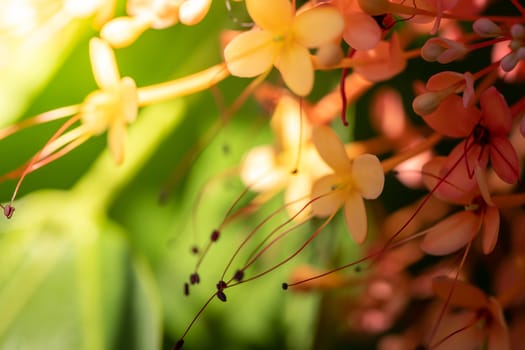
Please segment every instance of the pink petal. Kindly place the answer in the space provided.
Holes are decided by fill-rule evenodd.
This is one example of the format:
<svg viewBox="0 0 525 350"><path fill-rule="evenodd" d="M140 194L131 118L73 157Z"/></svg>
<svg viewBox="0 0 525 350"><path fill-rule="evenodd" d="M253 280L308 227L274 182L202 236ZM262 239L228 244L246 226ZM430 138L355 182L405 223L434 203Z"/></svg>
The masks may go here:
<svg viewBox="0 0 525 350"><path fill-rule="evenodd" d="M518 182L520 174L519 173L519 160L515 149L508 139L504 137L495 137L491 139L490 148L489 150L491 163L497 175L504 181L510 184L514 184Z"/></svg>
<svg viewBox="0 0 525 350"><path fill-rule="evenodd" d="M477 166L482 169L486 169L488 158L488 152L478 144L471 144L466 148L466 141L463 141L455 147L449 155L440 172L441 178L446 178L447 182L451 184L442 186L436 191L442 196L452 200L458 196L457 188L461 189L463 193L472 195L473 193L478 191L478 183L474 175ZM465 195L460 196L465 198Z"/></svg>
<svg viewBox="0 0 525 350"><path fill-rule="evenodd" d="M480 117L480 112L475 106L464 107L462 98L453 94L442 100L437 109L432 113L422 116L426 123L434 130L446 136L453 137L465 137L469 135L479 121ZM451 116L455 116L453 120L451 120Z"/></svg>
<svg viewBox="0 0 525 350"><path fill-rule="evenodd" d="M361 244L365 241L367 234L367 217L366 210L363 198L359 194L355 192L351 192L346 199L344 206L344 213L346 225L351 235L357 244Z"/></svg>
<svg viewBox="0 0 525 350"><path fill-rule="evenodd" d="M482 122L490 131L492 135L507 136L512 127L512 114L502 94L497 91L495 87L492 86L483 92L480 98L480 104L482 111Z"/></svg>
<svg viewBox="0 0 525 350"><path fill-rule="evenodd" d="M452 287L453 291L450 301L451 305L475 310L486 307L488 299L484 292L478 288L461 280L457 280L444 276L440 276L432 279L432 288L435 294L442 300L447 300Z"/></svg>
<svg viewBox="0 0 525 350"><path fill-rule="evenodd" d="M314 81L314 72L312 63L309 52L305 47L293 42L283 44L280 52L275 61L275 65L280 72L285 83L297 96L306 96L312 89Z"/></svg>
<svg viewBox="0 0 525 350"><path fill-rule="evenodd" d="M344 146L335 132L330 128L326 126L317 126L313 131L312 138L319 154L326 164L332 168L335 173L347 176L351 175L352 169L351 162L347 156Z"/></svg>
<svg viewBox="0 0 525 350"><path fill-rule="evenodd" d="M488 343L487 350L510 350L510 342L509 331L503 314L503 310L497 300L491 297L489 300L488 307L491 313L492 317L491 322L488 326L489 330Z"/></svg>
<svg viewBox="0 0 525 350"><path fill-rule="evenodd" d="M364 154L355 158L352 164L352 176L354 180L354 185L358 188L361 195L367 199L376 199L382 193L384 185L384 171L378 158L374 155L368 154Z"/></svg>
<svg viewBox="0 0 525 350"><path fill-rule="evenodd" d="M240 77L253 77L261 74L271 69L274 58L274 46L271 34L268 32L257 30L252 30L240 34L232 39L224 49L224 56L227 67L232 75Z"/></svg>
<svg viewBox="0 0 525 350"><path fill-rule="evenodd" d="M471 211L463 211L448 217L429 229L421 245L422 250L429 254L440 256L452 253L460 249L473 239L476 234L479 230L481 222L479 217Z"/></svg>
<svg viewBox="0 0 525 350"><path fill-rule="evenodd" d="M369 81L376 82L389 79L398 74L405 69L406 65L406 58L405 58L397 36L395 32L389 42L385 41L381 41L376 45L374 49L365 51L357 51L354 56L355 60L359 63L354 66L354 71Z"/></svg>
<svg viewBox="0 0 525 350"><path fill-rule="evenodd" d="M378 44L381 38L382 32L376 21L370 16L361 12L352 12L345 15L346 26L343 33L344 40L353 48L357 50L371 50Z"/></svg>
<svg viewBox="0 0 525 350"><path fill-rule="evenodd" d="M444 71L435 74L429 78L427 82L426 87L429 91L439 91L447 89L452 86L460 83L465 80L465 76L461 73L450 71ZM454 90L454 92L459 92L458 90Z"/></svg>
<svg viewBox="0 0 525 350"><path fill-rule="evenodd" d="M332 41L336 39L341 35L344 25L344 21L339 11L332 7L323 6L307 10L297 15L293 22L293 36L296 41L303 46L310 48L315 48ZM314 30L311 28L317 28Z"/></svg>
<svg viewBox="0 0 525 350"><path fill-rule="evenodd" d="M261 28L267 31L272 32L275 34L282 33L288 27L291 25L293 17L293 9L289 0L272 0L271 5L267 1L255 0L247 0L245 1L248 13L256 24Z"/></svg>
<svg viewBox="0 0 525 350"><path fill-rule="evenodd" d="M340 177L333 175L327 175L319 179L313 184L311 198L313 200L312 205L312 210L313 214L319 217L326 217L338 211L345 201L345 191L337 188L341 183Z"/></svg>
<svg viewBox="0 0 525 350"><path fill-rule="evenodd" d="M482 249L484 254L490 254L493 250L497 242L499 230L500 222L500 214L498 208L494 207L487 207L484 217L483 221L482 244Z"/></svg>
<svg viewBox="0 0 525 350"><path fill-rule="evenodd" d="M473 196L472 194L465 191L464 189L457 186L445 179L440 184L442 169L447 159L446 157L440 156L438 157L434 157L423 166L423 181L428 190L434 190L433 195L441 200L452 203L463 205L470 203ZM439 184L439 187L435 187Z"/></svg>

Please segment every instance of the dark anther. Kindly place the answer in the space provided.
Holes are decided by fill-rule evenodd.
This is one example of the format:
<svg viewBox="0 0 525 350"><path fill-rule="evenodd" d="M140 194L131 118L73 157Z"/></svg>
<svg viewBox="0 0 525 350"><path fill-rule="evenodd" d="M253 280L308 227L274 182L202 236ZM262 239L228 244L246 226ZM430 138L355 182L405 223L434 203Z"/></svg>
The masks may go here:
<svg viewBox="0 0 525 350"><path fill-rule="evenodd" d="M217 295L218 299L222 301L222 302L226 302L227 300L227 298L225 294L222 290L219 290L217 293Z"/></svg>
<svg viewBox="0 0 525 350"><path fill-rule="evenodd" d="M184 340L183 339L179 339L181 340L178 340L173 349L174 350L178 350L182 348L184 344Z"/></svg>
<svg viewBox="0 0 525 350"><path fill-rule="evenodd" d="M219 239L220 233L218 230L214 230L212 233L210 238L212 242L216 242Z"/></svg>
<svg viewBox="0 0 525 350"><path fill-rule="evenodd" d="M9 204L8 204L4 206L4 215L9 219L11 218L15 210L15 208Z"/></svg>
<svg viewBox="0 0 525 350"><path fill-rule="evenodd" d="M222 279L221 281L218 282L216 286L218 291L221 292L227 287L226 281L225 283Z"/></svg>
<svg viewBox="0 0 525 350"><path fill-rule="evenodd" d="M286 283L282 283L282 288L283 290L287 290L288 288L288 284Z"/></svg>
<svg viewBox="0 0 525 350"><path fill-rule="evenodd" d="M190 282L192 285L200 283L200 277L198 273L194 273L190 275Z"/></svg>
<svg viewBox="0 0 525 350"><path fill-rule="evenodd" d="M358 273L362 271L362 267L358 265L356 266L355 266L354 270L357 274Z"/></svg>
<svg viewBox="0 0 525 350"><path fill-rule="evenodd" d="M237 270L234 275L233 279L239 282L243 279L244 275L244 272L241 270Z"/></svg>
<svg viewBox="0 0 525 350"><path fill-rule="evenodd" d="M426 346L421 344L419 346L418 344L414 350L426 350Z"/></svg>
<svg viewBox="0 0 525 350"><path fill-rule="evenodd" d="M481 145L488 145L490 142L490 133L485 127L480 124L477 124L473 131L473 136L476 144Z"/></svg>
<svg viewBox="0 0 525 350"><path fill-rule="evenodd" d="M291 173L293 175L297 175L298 173L299 172L297 168L296 168L292 170Z"/></svg>
<svg viewBox="0 0 525 350"><path fill-rule="evenodd" d="M199 252L199 248L197 246L193 246L191 249L192 254L197 255Z"/></svg>
<svg viewBox="0 0 525 350"><path fill-rule="evenodd" d="M189 285L188 283L184 283L184 295L187 296L189 295Z"/></svg>

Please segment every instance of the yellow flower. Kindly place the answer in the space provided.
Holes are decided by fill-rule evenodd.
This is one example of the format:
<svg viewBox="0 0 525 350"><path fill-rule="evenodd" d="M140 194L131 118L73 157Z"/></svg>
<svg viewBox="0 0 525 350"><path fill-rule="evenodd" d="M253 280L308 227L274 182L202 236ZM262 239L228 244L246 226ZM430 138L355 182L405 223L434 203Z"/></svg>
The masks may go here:
<svg viewBox="0 0 525 350"><path fill-rule="evenodd" d="M243 77L254 77L270 70L273 65L279 70L285 83L296 95L305 96L310 92L313 86L314 76L313 64L308 49L319 47L332 41L341 35L344 25L343 18L335 8L327 6L321 6L306 10L295 16L291 3L287 0L246 0L247 9L257 28L239 35L232 40L226 47L224 51L225 60L232 75Z"/></svg>
<svg viewBox="0 0 525 350"><path fill-rule="evenodd" d="M323 175L329 173L330 169L320 158L311 140L311 126L306 118L301 115L301 106L297 98L285 94L279 100L272 117L271 124L276 140L276 145L265 145L254 148L244 158L241 169L241 177L244 183L254 191L262 193L263 200L275 194L285 188L285 200L289 215L299 221L306 219L311 216L311 207L304 208L308 204L313 181Z"/></svg>
<svg viewBox="0 0 525 350"><path fill-rule="evenodd" d="M325 126L321 126L314 129L313 134L313 140L321 157L334 172L319 179L314 184L312 190L312 208L313 214L319 217L324 217L332 215L344 204L344 214L346 225L355 241L359 244L363 243L367 234L367 217L363 198L374 199L381 195L384 185L384 173L380 161L375 155L367 154L359 155L353 160L349 160L343 144L332 129Z"/></svg>
<svg viewBox="0 0 525 350"><path fill-rule="evenodd" d="M138 106L136 85L133 79L129 77L120 78L114 54L108 43L98 38L93 38L90 42L90 58L95 79L100 89L89 94L83 102L80 113L83 126L87 133L100 134L108 130L108 147L116 163L120 164L124 158L124 148L126 125L134 121L137 114Z"/></svg>

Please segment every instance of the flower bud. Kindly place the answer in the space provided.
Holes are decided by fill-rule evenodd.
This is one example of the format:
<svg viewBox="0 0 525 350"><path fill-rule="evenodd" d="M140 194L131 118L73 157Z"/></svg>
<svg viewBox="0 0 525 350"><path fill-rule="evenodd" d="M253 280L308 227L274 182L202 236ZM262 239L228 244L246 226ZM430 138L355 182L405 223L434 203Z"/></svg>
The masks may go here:
<svg viewBox="0 0 525 350"><path fill-rule="evenodd" d="M491 37L496 37L500 35L501 35L501 28L495 23L489 19L487 18L481 18L477 20L476 20L473 25L473 29L479 36L488 38Z"/></svg>
<svg viewBox="0 0 525 350"><path fill-rule="evenodd" d="M179 12L179 21L186 25L194 25L200 22L207 14L211 4L211 0L186 0L180 5Z"/></svg>
<svg viewBox="0 0 525 350"><path fill-rule="evenodd" d="M440 94L436 92L428 92L420 95L415 98L412 104L413 109L415 113L421 116L430 114L437 109L441 102Z"/></svg>

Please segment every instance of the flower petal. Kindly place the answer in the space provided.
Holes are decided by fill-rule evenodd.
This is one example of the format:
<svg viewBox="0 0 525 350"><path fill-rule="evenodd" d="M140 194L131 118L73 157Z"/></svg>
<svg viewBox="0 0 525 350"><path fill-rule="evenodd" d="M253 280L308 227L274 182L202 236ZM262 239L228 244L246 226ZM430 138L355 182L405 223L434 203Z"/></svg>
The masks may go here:
<svg viewBox="0 0 525 350"><path fill-rule="evenodd" d="M340 178L336 175L330 174L332 175L327 175L319 179L313 184L311 198L313 200L312 207L313 214L319 217L326 217L336 212L342 206L346 199L344 191L337 188L340 184Z"/></svg>
<svg viewBox="0 0 525 350"><path fill-rule="evenodd" d="M482 123L490 130L491 134L496 134L502 136L506 136L511 131L512 125L512 113L502 94L497 91L495 87L492 86L483 92L480 98L480 104L482 111Z"/></svg>
<svg viewBox="0 0 525 350"><path fill-rule="evenodd" d="M352 164L352 174L354 181L354 185L359 188L360 194L367 199L375 199L382 193L384 185L384 172L379 160L375 155L369 154L364 154L355 158Z"/></svg>
<svg viewBox="0 0 525 350"><path fill-rule="evenodd" d="M291 25L294 14L292 6L289 0L272 0L270 4L266 1L258 0L247 0L245 1L248 13L256 24L261 28L265 30L276 34L281 32Z"/></svg>
<svg viewBox="0 0 525 350"><path fill-rule="evenodd" d="M275 60L275 65L280 72L285 83L293 92L299 96L306 96L312 89L314 81L314 71L312 62L308 51L305 47L293 42L282 45L281 51Z"/></svg>
<svg viewBox="0 0 525 350"><path fill-rule="evenodd" d="M490 324L488 325L489 329L487 350L510 350L510 340L508 327L505 321L502 308L501 306L495 298L489 297L488 308L492 316Z"/></svg>
<svg viewBox="0 0 525 350"><path fill-rule="evenodd" d="M470 134L480 119L480 112L475 106L464 107L462 98L457 95L453 94L447 97L442 101L434 112L422 116L426 123L434 130L446 136L453 137L465 137ZM450 118L451 115L456 116L453 123Z"/></svg>
<svg viewBox="0 0 525 350"><path fill-rule="evenodd" d="M472 240L475 235L479 230L480 226L480 219L477 215L470 211L464 211L453 215L445 219L429 229L421 245L422 250L429 254L440 256L449 254L454 252L465 246L468 242Z"/></svg>
<svg viewBox="0 0 525 350"><path fill-rule="evenodd" d="M351 162L347 156L344 146L335 132L330 128L326 126L317 126L313 131L312 138L319 154L327 164L329 166L333 169L335 173L343 175L350 175L352 168Z"/></svg>
<svg viewBox="0 0 525 350"><path fill-rule="evenodd" d="M128 77L124 77L120 82L120 99L122 115L117 116L127 123L130 123L135 121L138 111L138 99L136 83L132 78Z"/></svg>
<svg viewBox="0 0 525 350"><path fill-rule="evenodd" d="M357 244L363 244L366 238L368 226L367 225L367 217L366 210L363 198L359 194L355 192L351 192L347 197L344 206L344 213L346 225L351 235Z"/></svg>
<svg viewBox="0 0 525 350"><path fill-rule="evenodd" d="M269 146L260 146L253 149L247 154L242 162L240 176L245 185L249 186L253 191L260 192L264 192L274 190L280 190L286 183L287 179L287 175L281 168L276 165L275 152L273 148Z"/></svg>
<svg viewBox="0 0 525 350"><path fill-rule="evenodd" d="M344 25L344 21L339 11L332 7L323 6L325 7L318 7L302 12L296 16L293 22L293 27L292 27L294 38L297 42L303 46L311 48L315 48L332 41L341 35Z"/></svg>
<svg viewBox="0 0 525 350"><path fill-rule="evenodd" d="M107 42L98 38L93 38L90 40L89 47L90 59L95 80L98 86L102 89L112 86L118 83L120 79L120 75L118 69L115 56L113 50Z"/></svg>
<svg viewBox="0 0 525 350"><path fill-rule="evenodd" d="M483 292L478 288L460 280L455 280L445 276L440 276L432 279L432 288L435 294L442 300L447 300L451 289L454 289L450 301L451 304L455 306L476 310L484 307L487 305L488 299L484 292Z"/></svg>
<svg viewBox="0 0 525 350"><path fill-rule="evenodd" d="M370 16L366 14L358 12L352 12L345 15L345 20L347 24L344 29L343 36L344 40L353 48L357 50L371 50L380 42L382 33L381 29L375 20Z"/></svg>
<svg viewBox="0 0 525 350"><path fill-rule="evenodd" d="M112 124L108 131L108 147L111 154L114 160L117 165L121 164L124 160L125 147L126 137L126 125L124 121L118 120Z"/></svg>
<svg viewBox="0 0 525 350"><path fill-rule="evenodd" d="M484 254L490 254L494 248L497 243L500 223L500 214L498 208L494 207L487 207L484 218L483 222L482 243L482 249Z"/></svg>
<svg viewBox="0 0 525 350"><path fill-rule="evenodd" d="M274 57L274 45L272 39L271 34L267 32L258 30L252 30L240 34L230 41L224 50L224 56L227 67L232 75L240 77L253 77L261 74L271 69Z"/></svg>
<svg viewBox="0 0 525 350"><path fill-rule="evenodd" d="M504 181L510 184L514 184L518 182L520 174L519 173L519 160L515 149L508 139L504 137L495 137L491 139L489 154L492 166L499 177Z"/></svg>
<svg viewBox="0 0 525 350"><path fill-rule="evenodd" d="M311 178L302 172L289 177L288 185L285 194L285 202L288 214L298 222L302 222L309 218L312 211L311 206L307 204L310 200L311 186L312 188Z"/></svg>

